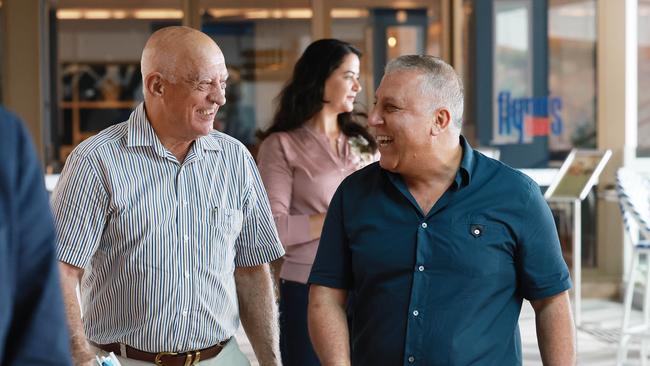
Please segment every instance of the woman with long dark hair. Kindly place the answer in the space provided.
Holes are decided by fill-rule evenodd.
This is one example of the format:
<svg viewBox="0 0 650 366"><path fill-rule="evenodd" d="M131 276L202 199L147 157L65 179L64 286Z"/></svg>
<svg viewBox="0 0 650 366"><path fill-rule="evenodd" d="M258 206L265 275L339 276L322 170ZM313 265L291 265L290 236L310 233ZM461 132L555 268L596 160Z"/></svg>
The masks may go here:
<svg viewBox="0 0 650 366"><path fill-rule="evenodd" d="M257 156L260 173L268 194L280 238L287 252L280 273L280 311L282 360L285 366L303 366L320 365L309 339L307 327L308 278L315 256L324 219L330 200L341 181L348 175L374 159L377 145L365 127L355 121L354 101L361 88L359 73L361 51L348 43L334 39L321 39L310 44L295 65L292 77L278 96L278 106L270 127L259 135L263 140Z"/></svg>

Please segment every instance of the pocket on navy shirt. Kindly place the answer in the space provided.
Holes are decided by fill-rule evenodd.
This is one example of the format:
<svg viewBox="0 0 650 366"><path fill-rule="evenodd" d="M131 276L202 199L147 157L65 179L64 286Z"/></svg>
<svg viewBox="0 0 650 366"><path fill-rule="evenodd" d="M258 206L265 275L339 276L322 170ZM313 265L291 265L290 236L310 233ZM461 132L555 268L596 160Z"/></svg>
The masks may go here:
<svg viewBox="0 0 650 366"><path fill-rule="evenodd" d="M505 228L498 224L493 222L475 221L467 224L465 228L465 232L463 236L465 239L467 252L462 259L462 266L473 276L484 276L498 273L505 268L504 264L508 262L507 237Z"/></svg>

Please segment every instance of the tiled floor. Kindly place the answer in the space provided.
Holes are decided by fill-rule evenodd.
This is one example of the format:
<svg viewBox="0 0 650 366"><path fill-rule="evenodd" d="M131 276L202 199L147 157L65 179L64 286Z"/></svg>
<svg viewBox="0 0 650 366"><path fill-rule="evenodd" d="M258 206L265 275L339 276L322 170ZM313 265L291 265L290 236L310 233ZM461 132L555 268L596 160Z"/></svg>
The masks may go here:
<svg viewBox="0 0 650 366"><path fill-rule="evenodd" d="M622 316L622 304L613 302L601 300L588 300L583 300L583 324L578 331L578 365L593 366L615 366L619 329ZM535 327L534 314L531 306L525 302L520 318L520 328L522 339L524 366L542 366L538 350ZM240 330L237 337L241 348L251 361L252 366L258 365L251 347L247 340L244 332ZM640 365L638 350L631 350L626 365ZM636 312L632 318L640 318L640 313Z"/></svg>

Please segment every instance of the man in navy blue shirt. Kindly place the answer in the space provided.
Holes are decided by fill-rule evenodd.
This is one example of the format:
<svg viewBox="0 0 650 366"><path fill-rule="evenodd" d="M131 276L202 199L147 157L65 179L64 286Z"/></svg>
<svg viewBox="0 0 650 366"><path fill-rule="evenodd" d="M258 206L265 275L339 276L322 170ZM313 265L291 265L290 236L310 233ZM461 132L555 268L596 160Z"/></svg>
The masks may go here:
<svg viewBox="0 0 650 366"><path fill-rule="evenodd" d="M369 124L375 129L382 160L350 176L342 183L330 204L317 255L310 277L309 324L311 339L323 365L388 366L401 365L496 365L500 366L521 365L522 357L518 320L523 299L529 300L535 310L539 348L545 365L575 365L575 333L567 291L571 286L568 270L562 256L552 215L536 183L517 171L474 150L460 134L463 109L462 83L450 65L432 56L402 56L387 65L385 75L376 93L376 103L369 117ZM352 294L349 328L345 307Z"/></svg>
<svg viewBox="0 0 650 366"><path fill-rule="evenodd" d="M55 233L44 184L43 174L28 135L18 119L0 107L0 184L0 365L10 366L15 365L70 365L67 325L65 321L55 250Z"/></svg>

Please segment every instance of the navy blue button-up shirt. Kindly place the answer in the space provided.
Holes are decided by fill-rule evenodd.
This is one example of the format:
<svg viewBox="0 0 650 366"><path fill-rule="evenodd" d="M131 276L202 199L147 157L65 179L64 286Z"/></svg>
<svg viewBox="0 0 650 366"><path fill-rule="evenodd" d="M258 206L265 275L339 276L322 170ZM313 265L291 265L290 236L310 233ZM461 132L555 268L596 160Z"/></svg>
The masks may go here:
<svg viewBox="0 0 650 366"><path fill-rule="evenodd" d="M41 168L26 130L15 116L0 108L0 365L8 366L19 365L71 365L68 332L64 314L57 263L55 256L55 232L50 211Z"/></svg>
<svg viewBox="0 0 650 366"><path fill-rule="evenodd" d="M423 214L400 175L389 172L374 164L350 176L341 184L331 202L309 283L349 290L353 298L350 328L353 366L404 365L522 365L518 319L523 299L536 300L554 295L571 288L569 273L562 256L553 217L536 183L521 173L476 151L461 137L463 157L454 182L427 214Z"/></svg>

